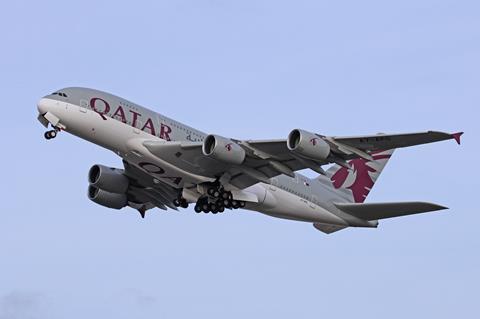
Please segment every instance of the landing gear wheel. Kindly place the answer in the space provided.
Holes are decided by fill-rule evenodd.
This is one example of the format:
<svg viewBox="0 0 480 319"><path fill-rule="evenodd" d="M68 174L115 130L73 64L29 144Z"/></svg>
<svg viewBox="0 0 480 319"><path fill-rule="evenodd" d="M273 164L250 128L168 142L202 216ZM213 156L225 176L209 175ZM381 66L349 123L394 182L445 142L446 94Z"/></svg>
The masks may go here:
<svg viewBox="0 0 480 319"><path fill-rule="evenodd" d="M208 203L203 203L201 207L203 212L206 213L210 212L209 211L209 207Z"/></svg>
<svg viewBox="0 0 480 319"><path fill-rule="evenodd" d="M219 199L219 201L218 199L215 203L218 208L223 207L224 207L224 205L223 201Z"/></svg>
<svg viewBox="0 0 480 319"><path fill-rule="evenodd" d="M217 207L217 205L213 203L210 203L209 205L209 209L211 212L216 214L218 212Z"/></svg>
<svg viewBox="0 0 480 319"><path fill-rule="evenodd" d="M202 207L199 205L195 205L194 210L197 214L198 213L202 212Z"/></svg>
<svg viewBox="0 0 480 319"><path fill-rule="evenodd" d="M189 206L188 202L185 200L183 200L180 204L182 205L179 205L183 208L188 208Z"/></svg>
<svg viewBox="0 0 480 319"><path fill-rule="evenodd" d="M240 201L240 206L238 207L243 208L247 205L246 204L244 201Z"/></svg>
<svg viewBox="0 0 480 319"><path fill-rule="evenodd" d="M228 200L224 200L223 202L223 206L226 208L231 209L232 207L232 203L231 201L227 199Z"/></svg>
<svg viewBox="0 0 480 319"><path fill-rule="evenodd" d="M57 131L55 130L51 130L46 132L45 131L44 136L47 140L55 138L57 134Z"/></svg>
<svg viewBox="0 0 480 319"><path fill-rule="evenodd" d="M175 199L174 198L173 203L176 207L180 207L181 205L180 200L179 199Z"/></svg>
<svg viewBox="0 0 480 319"><path fill-rule="evenodd" d="M233 196L231 192L229 191L224 191L221 195L222 199L227 200L232 200L233 198Z"/></svg>
<svg viewBox="0 0 480 319"><path fill-rule="evenodd" d="M214 196L214 194L216 191L216 189L212 187L213 188L209 188L207 191L207 194L211 196Z"/></svg>
<svg viewBox="0 0 480 319"><path fill-rule="evenodd" d="M232 201L232 206L234 209L238 209L240 206L239 202L235 200Z"/></svg>

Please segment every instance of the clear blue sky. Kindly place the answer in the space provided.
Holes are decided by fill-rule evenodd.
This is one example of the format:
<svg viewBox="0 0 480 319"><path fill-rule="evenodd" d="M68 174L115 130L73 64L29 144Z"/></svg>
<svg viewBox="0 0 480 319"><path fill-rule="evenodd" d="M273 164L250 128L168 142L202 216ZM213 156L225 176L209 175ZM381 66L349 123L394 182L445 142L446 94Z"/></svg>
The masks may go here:
<svg viewBox="0 0 480 319"><path fill-rule="evenodd" d="M477 1L135 1L129 6L116 1L83 1L5 1L0 7L0 82L2 101L2 174L0 210L0 319L35 318L235 318L258 317L283 318L412 318L471 318L477 316L480 278L480 249L478 195L479 180L480 6ZM121 161L112 153L65 133L49 143L43 139L44 128L36 121L36 101L43 95L65 86L85 86L112 92L210 133L239 138L281 138L297 127L329 135L341 135L429 130L466 131L461 148L452 141L397 151L367 201L427 200L451 207L449 211L382 221L379 229L349 229L327 236L305 223L281 220L246 211L216 215L194 214L193 209L177 212L153 211L143 221L134 210L110 211L87 200L87 170L94 162L120 167Z"/></svg>

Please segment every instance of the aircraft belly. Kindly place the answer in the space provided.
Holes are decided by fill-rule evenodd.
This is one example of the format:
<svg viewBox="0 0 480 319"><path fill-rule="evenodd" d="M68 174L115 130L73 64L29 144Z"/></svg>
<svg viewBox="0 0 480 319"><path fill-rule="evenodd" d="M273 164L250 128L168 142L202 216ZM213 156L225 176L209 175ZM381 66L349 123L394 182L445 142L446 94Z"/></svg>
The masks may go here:
<svg viewBox="0 0 480 319"><path fill-rule="evenodd" d="M266 192L275 198L275 204L273 207L270 205L265 205L262 203L255 205L253 204L246 207L274 217L303 221L323 223L339 225L347 225L346 221L323 208L295 195L278 188L273 191L269 190L265 184Z"/></svg>

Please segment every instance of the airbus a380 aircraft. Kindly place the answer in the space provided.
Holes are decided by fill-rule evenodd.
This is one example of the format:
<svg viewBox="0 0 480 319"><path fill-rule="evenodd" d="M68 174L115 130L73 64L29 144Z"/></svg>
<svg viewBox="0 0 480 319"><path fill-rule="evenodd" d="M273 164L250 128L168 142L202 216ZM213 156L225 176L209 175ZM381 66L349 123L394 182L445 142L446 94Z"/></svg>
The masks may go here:
<svg viewBox="0 0 480 319"><path fill-rule="evenodd" d="M286 139L268 140L238 140L215 135L209 135L121 98L101 91L84 88L66 88L43 97L38 103L39 121L46 127L51 126L52 130L45 132L45 139L53 139L60 131L65 131L113 151L123 159L123 169L92 165L88 175L88 197L96 203L110 208L119 209L128 206L138 210L143 218L146 211L155 207L162 209L182 207L186 208L193 202L197 213L220 213L227 209L244 208L276 217L312 223L319 230L325 233L331 233L347 227L376 227L381 219L445 209L446 207L422 202L364 203L372 187L396 148L453 139L459 144L462 133L427 132L403 134L381 134L366 136L342 137L330 137L298 129L292 130ZM311 179L294 172L308 168L320 174L317 178ZM326 172L321 167L327 164L333 164Z"/></svg>

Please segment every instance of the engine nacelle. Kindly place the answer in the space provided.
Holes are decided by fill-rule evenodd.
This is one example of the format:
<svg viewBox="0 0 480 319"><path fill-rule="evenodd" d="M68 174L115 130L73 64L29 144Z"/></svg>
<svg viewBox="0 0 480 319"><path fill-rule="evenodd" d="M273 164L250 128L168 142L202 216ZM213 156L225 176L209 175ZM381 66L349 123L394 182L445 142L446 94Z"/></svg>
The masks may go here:
<svg viewBox="0 0 480 319"><path fill-rule="evenodd" d="M108 192L119 194L124 194L127 190L129 185L129 181L127 177L123 174L123 170L119 169L111 168L101 165L96 164L91 167L88 175L89 183L97 188L104 190Z"/></svg>
<svg viewBox="0 0 480 319"><path fill-rule="evenodd" d="M202 151L204 155L227 163L234 164L238 165L242 163L245 159L246 154L244 149L239 145L231 140L217 135L208 135L205 139L202 147Z"/></svg>
<svg viewBox="0 0 480 319"><path fill-rule="evenodd" d="M293 129L290 133L287 140L287 148L291 151L299 155L310 159L319 161L323 161L327 159L331 151L329 144L316 134L306 131L298 129Z"/></svg>
<svg viewBox="0 0 480 319"><path fill-rule="evenodd" d="M92 185L89 185L88 190L88 195L89 199L98 204L107 207L115 209L120 209L127 206L127 198L126 194L112 193L96 187Z"/></svg>

